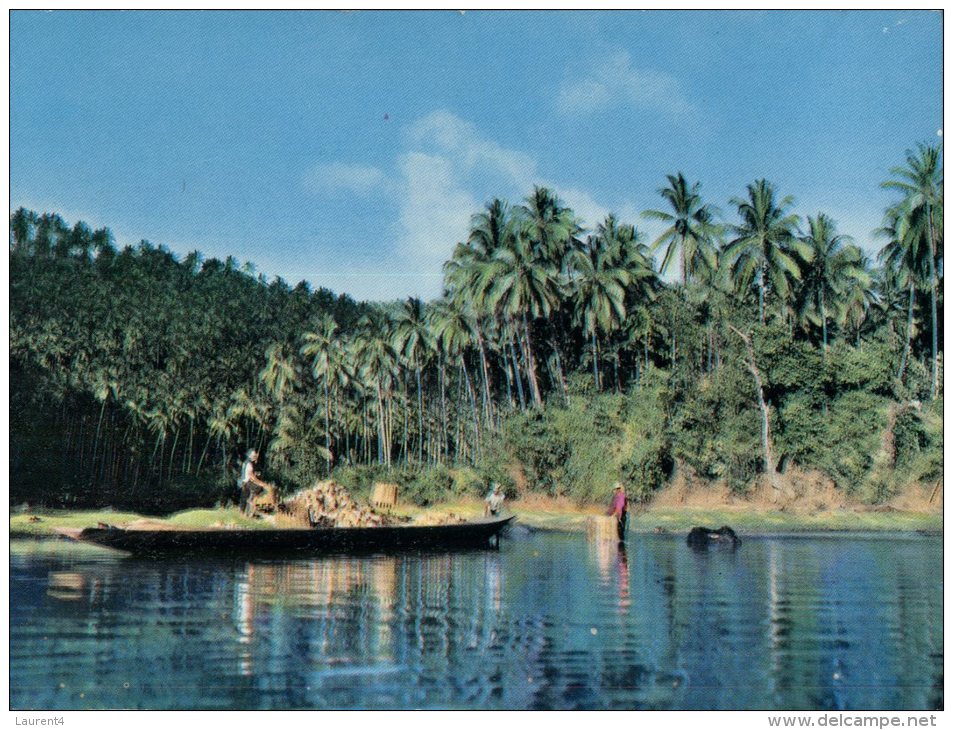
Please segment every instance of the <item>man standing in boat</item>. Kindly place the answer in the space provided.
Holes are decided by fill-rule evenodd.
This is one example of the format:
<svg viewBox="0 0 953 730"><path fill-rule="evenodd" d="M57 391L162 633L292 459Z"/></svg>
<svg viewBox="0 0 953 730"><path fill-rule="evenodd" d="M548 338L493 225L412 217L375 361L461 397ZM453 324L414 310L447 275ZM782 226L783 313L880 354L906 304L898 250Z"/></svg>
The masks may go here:
<svg viewBox="0 0 953 730"><path fill-rule="evenodd" d="M502 509L505 496L499 484L494 482L491 490L487 495L485 502L484 516L497 516Z"/></svg>
<svg viewBox="0 0 953 730"><path fill-rule="evenodd" d="M624 540L628 521L627 510L627 498L625 493L623 484L620 482L616 482L612 499L608 515L616 518L617 531L619 540Z"/></svg>
<svg viewBox="0 0 953 730"><path fill-rule="evenodd" d="M273 487L259 478L255 471L254 466L258 459L258 452L254 449L249 449L243 464L239 481L241 489L240 496L240 509L243 514L249 517L253 516L255 509L254 498L263 491L273 491Z"/></svg>

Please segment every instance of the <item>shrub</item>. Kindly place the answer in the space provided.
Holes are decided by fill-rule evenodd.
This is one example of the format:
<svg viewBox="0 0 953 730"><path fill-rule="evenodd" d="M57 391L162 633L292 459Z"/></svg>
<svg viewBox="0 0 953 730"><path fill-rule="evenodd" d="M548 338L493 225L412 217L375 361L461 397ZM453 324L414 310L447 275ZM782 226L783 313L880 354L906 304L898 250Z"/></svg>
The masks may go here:
<svg viewBox="0 0 953 730"><path fill-rule="evenodd" d="M362 501L367 501L370 497L373 484L378 481L384 481L402 483L397 470L389 470L386 466L376 464L337 467L333 472L332 478L351 493L353 498Z"/></svg>
<svg viewBox="0 0 953 730"><path fill-rule="evenodd" d="M725 478L735 490L743 489L757 473L760 467L760 424L756 401L755 385L750 375L740 364L727 364L708 377L700 379L694 387L687 392L683 406L673 415L672 432L672 456L684 462L703 478L712 479Z"/></svg>
<svg viewBox="0 0 953 730"><path fill-rule="evenodd" d="M409 480L400 483L401 487L401 498L420 506L429 506L437 502L447 500L453 493L454 480L450 471L445 466L437 466L431 468L423 469L413 474Z"/></svg>
<svg viewBox="0 0 953 730"><path fill-rule="evenodd" d="M895 420L893 429L894 443L894 463L897 468L907 467L921 452L927 445L927 436L919 416L913 409L905 409L898 414Z"/></svg>
<svg viewBox="0 0 953 730"><path fill-rule="evenodd" d="M483 479L478 472L473 469L467 468L451 470L451 474L453 482L452 489L453 493L458 496L482 496L489 482ZM515 496L513 492L506 490L506 486L501 482L500 483L509 498Z"/></svg>
<svg viewBox="0 0 953 730"><path fill-rule="evenodd" d="M642 502L647 501L655 491L661 488L672 473L673 463L669 446L659 440L646 439L637 444L621 467L622 476L627 485L627 493L633 501Z"/></svg>
<svg viewBox="0 0 953 730"><path fill-rule="evenodd" d="M826 420L824 437L821 442L825 445L820 458L820 465L834 480L836 484L849 492L855 492L862 484L873 463L874 456L880 449L880 443L886 422L887 399L870 393L856 391L846 393L831 403Z"/></svg>
<svg viewBox="0 0 953 730"><path fill-rule="evenodd" d="M565 462L567 457L567 444L560 439L550 420L546 418L545 410L534 410L528 412L514 415L505 422L501 430L502 450L505 455L503 466L507 463L516 462L522 465L531 489L535 490L540 489L553 496L559 494L559 485L556 477L559 466Z"/></svg>
<svg viewBox="0 0 953 730"><path fill-rule="evenodd" d="M776 412L776 419L774 424L775 444L779 460L787 458L804 467L819 467L823 460L823 452L827 446L825 439L825 406L818 403L815 398L802 394L794 394L786 400Z"/></svg>
<svg viewBox="0 0 953 730"><path fill-rule="evenodd" d="M893 395L893 390L895 385L892 352L887 344L877 342L865 344L863 348L856 348L840 341L829 349L826 364L827 379L834 395L851 390L863 390L885 396Z"/></svg>

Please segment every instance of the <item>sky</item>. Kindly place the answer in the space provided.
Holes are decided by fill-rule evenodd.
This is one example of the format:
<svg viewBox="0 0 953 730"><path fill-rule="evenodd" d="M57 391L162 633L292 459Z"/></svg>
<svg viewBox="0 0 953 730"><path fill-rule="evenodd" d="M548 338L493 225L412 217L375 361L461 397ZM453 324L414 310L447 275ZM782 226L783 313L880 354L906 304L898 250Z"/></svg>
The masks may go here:
<svg viewBox="0 0 953 730"><path fill-rule="evenodd" d="M893 195L879 186L918 142L938 143L942 135L942 15L931 11L861 11L335 12L11 11L10 206L60 213L68 222L110 227L120 247L146 239L181 256L189 252L252 263L260 273L373 300L440 296L442 264L467 233L470 217L496 196L517 204L537 185L550 186L592 228L610 211L654 238L661 229L641 211L665 206L658 193L668 175L681 171L733 223L732 197L744 197L747 184L766 177L802 216L826 212L870 254L883 244L871 235Z"/></svg>

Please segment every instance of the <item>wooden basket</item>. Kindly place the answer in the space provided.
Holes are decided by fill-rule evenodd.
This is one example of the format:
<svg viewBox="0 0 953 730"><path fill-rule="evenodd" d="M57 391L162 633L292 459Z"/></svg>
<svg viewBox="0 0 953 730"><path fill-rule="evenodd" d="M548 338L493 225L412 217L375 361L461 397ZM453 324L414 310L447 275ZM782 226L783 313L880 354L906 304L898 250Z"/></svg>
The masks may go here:
<svg viewBox="0 0 953 730"><path fill-rule="evenodd" d="M386 483L378 482L373 485L371 500L372 506L378 508L391 508L397 505L397 501L398 485L394 483Z"/></svg>
<svg viewBox="0 0 953 730"><path fill-rule="evenodd" d="M588 540L597 541L611 541L615 542L619 540L618 527L618 520L613 516L589 516L586 523Z"/></svg>

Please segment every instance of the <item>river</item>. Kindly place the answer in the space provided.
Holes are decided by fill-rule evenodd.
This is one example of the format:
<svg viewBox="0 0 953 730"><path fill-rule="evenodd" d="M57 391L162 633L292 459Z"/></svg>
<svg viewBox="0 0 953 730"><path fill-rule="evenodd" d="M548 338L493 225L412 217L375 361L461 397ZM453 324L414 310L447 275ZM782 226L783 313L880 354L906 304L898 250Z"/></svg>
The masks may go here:
<svg viewBox="0 0 953 730"><path fill-rule="evenodd" d="M630 535L624 550L613 543L589 543L583 535L514 531L497 550L447 554L320 558L308 560L136 559L95 547L58 541L11 541L10 709L447 709L804 709L927 710L943 704L942 538L916 535L847 535L746 538L739 549L696 552L676 535Z"/></svg>

